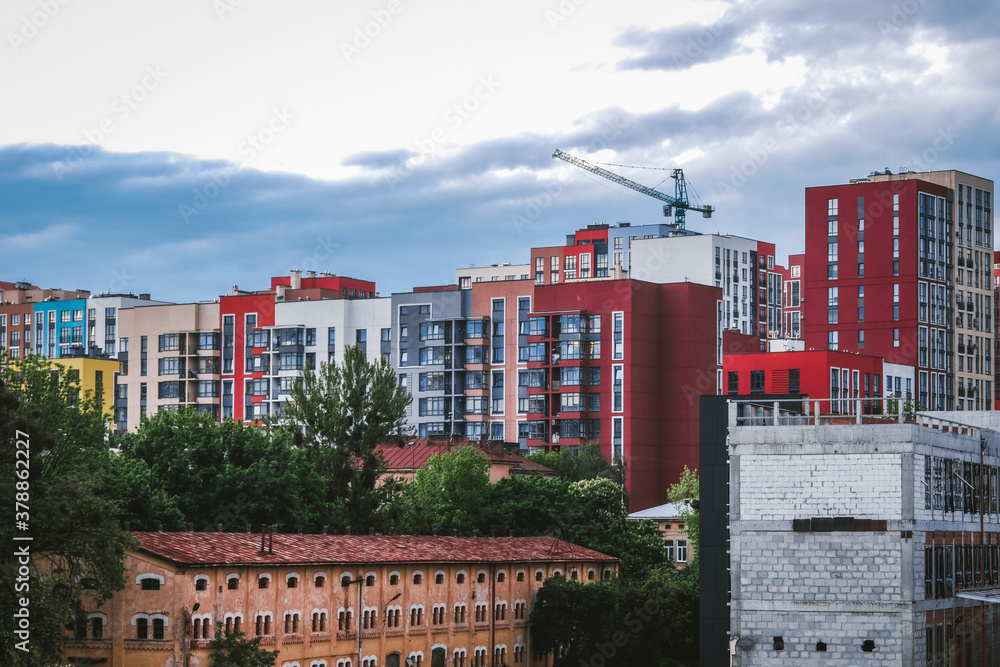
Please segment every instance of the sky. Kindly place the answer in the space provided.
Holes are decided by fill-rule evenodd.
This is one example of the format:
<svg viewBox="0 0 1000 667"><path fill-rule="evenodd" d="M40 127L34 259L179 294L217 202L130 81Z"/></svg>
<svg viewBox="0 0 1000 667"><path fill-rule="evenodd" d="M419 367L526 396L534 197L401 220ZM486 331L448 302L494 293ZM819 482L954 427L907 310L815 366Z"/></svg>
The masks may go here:
<svg viewBox="0 0 1000 667"><path fill-rule="evenodd" d="M511 0L487 3L446 0L367 0L359 2L236 0L5 0L0 15L0 280L25 280L43 287L141 293L176 302L212 299L233 289L266 289L270 277L298 268L374 280L381 295L455 281L457 267L528 262L530 247L561 244L567 234L594 222L662 223L662 203L551 157L556 148L602 164L621 175L673 194L669 168L683 167L692 200L717 207L711 220L690 213L687 228L777 242L779 259L802 250L804 188L846 182L877 169L958 169L991 179L1000 173L998 130L1000 107L1000 20L992 2L872 1L805 2L786 0L703 1Z"/></svg>

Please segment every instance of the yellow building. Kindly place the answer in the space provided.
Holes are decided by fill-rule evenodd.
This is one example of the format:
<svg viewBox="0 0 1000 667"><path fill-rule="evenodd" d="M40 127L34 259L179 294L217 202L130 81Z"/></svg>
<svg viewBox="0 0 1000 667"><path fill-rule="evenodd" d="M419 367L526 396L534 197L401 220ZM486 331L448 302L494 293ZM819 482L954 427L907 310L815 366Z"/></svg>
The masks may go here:
<svg viewBox="0 0 1000 667"><path fill-rule="evenodd" d="M110 421L113 414L114 400L115 375L120 369L120 362L116 360L86 357L63 357L49 361L54 365L63 366L77 378L80 384L81 395L100 391L103 404L103 411L114 429L114 423Z"/></svg>
<svg viewBox="0 0 1000 667"><path fill-rule="evenodd" d="M66 647L66 662L81 664L100 662L117 667L206 667L216 623L262 638L262 647L280 651L275 664L282 667L478 667L488 665L550 665L552 656L532 656L527 622L533 598L545 579L558 573L585 582L610 578L618 571L616 559L554 538L468 538L429 536L346 536L283 534L134 533L142 547L126 557L126 588L90 615L90 621Z"/></svg>

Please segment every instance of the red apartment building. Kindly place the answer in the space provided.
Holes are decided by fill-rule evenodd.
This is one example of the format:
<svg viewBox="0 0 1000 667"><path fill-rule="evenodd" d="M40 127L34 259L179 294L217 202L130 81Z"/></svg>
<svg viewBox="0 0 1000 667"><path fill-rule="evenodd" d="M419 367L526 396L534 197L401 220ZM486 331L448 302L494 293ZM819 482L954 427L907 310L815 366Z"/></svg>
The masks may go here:
<svg viewBox="0 0 1000 667"><path fill-rule="evenodd" d="M528 319L526 343L518 354L528 362L518 381L527 385L527 447L574 446L588 440L599 441L607 458L626 462L626 485L631 495L633 509L650 507L664 502L666 486L679 479L685 465L693 468L698 466L698 396L714 393L720 358L718 316L721 289L692 283L657 284L638 281L609 279L536 286L531 314Z"/></svg>
<svg viewBox="0 0 1000 667"><path fill-rule="evenodd" d="M258 384L264 387L270 369L267 352L272 348L271 332L266 328L275 326L275 306L277 302L341 299L367 299L376 297L374 282L322 273L318 277L312 270L303 277L300 271L292 271L290 276L271 278L271 289L260 291L240 291L234 286L232 294L220 297L220 309L222 341L222 417L247 420L256 419L268 413L257 408L271 398L267 387L262 392L254 389ZM327 358L311 359L313 367Z"/></svg>
<svg viewBox="0 0 1000 667"><path fill-rule="evenodd" d="M802 394L810 399L823 401L822 410L836 413L853 414L855 410L852 400L880 398L883 394L883 362L881 358L868 355L826 350L810 350L774 353L728 354L724 356L724 371L727 383L727 394L745 396L757 394L769 395ZM829 406L824 402L828 399L843 400ZM871 409L871 405L864 405L865 412Z"/></svg>
<svg viewBox="0 0 1000 667"><path fill-rule="evenodd" d="M924 409L991 409L993 392L992 267L991 205L992 182L959 172L877 174L842 185L815 187L806 189L806 258L802 296L807 307L803 330L807 349L847 350L883 357L884 361L916 368L916 398Z"/></svg>
<svg viewBox="0 0 1000 667"><path fill-rule="evenodd" d="M781 334L783 338L792 339L802 339L802 322L803 310L802 287L804 273L805 253L789 255L788 268L781 267L782 283L782 321Z"/></svg>

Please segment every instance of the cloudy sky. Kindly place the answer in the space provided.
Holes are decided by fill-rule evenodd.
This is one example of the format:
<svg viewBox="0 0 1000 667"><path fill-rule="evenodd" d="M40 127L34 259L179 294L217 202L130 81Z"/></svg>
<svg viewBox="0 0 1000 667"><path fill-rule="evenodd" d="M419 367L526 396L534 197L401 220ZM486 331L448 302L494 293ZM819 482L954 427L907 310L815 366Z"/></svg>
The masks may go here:
<svg viewBox="0 0 1000 667"><path fill-rule="evenodd" d="M992 2L927 0L808 2L786 0L704 1L511 0L487 3L446 0L368 0L356 2L246 0L5 0L0 18L0 280L27 280L42 286L140 292L176 301L210 299L232 288L264 288L268 277L299 267L376 280L382 294L453 281L459 266L527 262L529 247L559 243L567 233L592 222L661 222L661 203L552 158L558 148L601 163L683 169L694 195L718 209L712 220L689 215L688 228L777 241L779 256L801 251L804 187L843 182L876 169L959 169L994 179L998 171L1000 22ZM673 192L667 171L608 167L649 186Z"/></svg>

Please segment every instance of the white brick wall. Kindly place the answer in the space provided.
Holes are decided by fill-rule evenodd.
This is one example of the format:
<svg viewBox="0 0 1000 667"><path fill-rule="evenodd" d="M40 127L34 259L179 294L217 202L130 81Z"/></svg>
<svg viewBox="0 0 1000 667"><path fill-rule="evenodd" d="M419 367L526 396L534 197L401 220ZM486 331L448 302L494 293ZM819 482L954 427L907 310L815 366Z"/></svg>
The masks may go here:
<svg viewBox="0 0 1000 667"><path fill-rule="evenodd" d="M866 454L776 455L747 454L740 457L740 519L744 521L755 520L791 520L795 518L849 516L860 518L898 519L901 511L901 477L900 454Z"/></svg>

